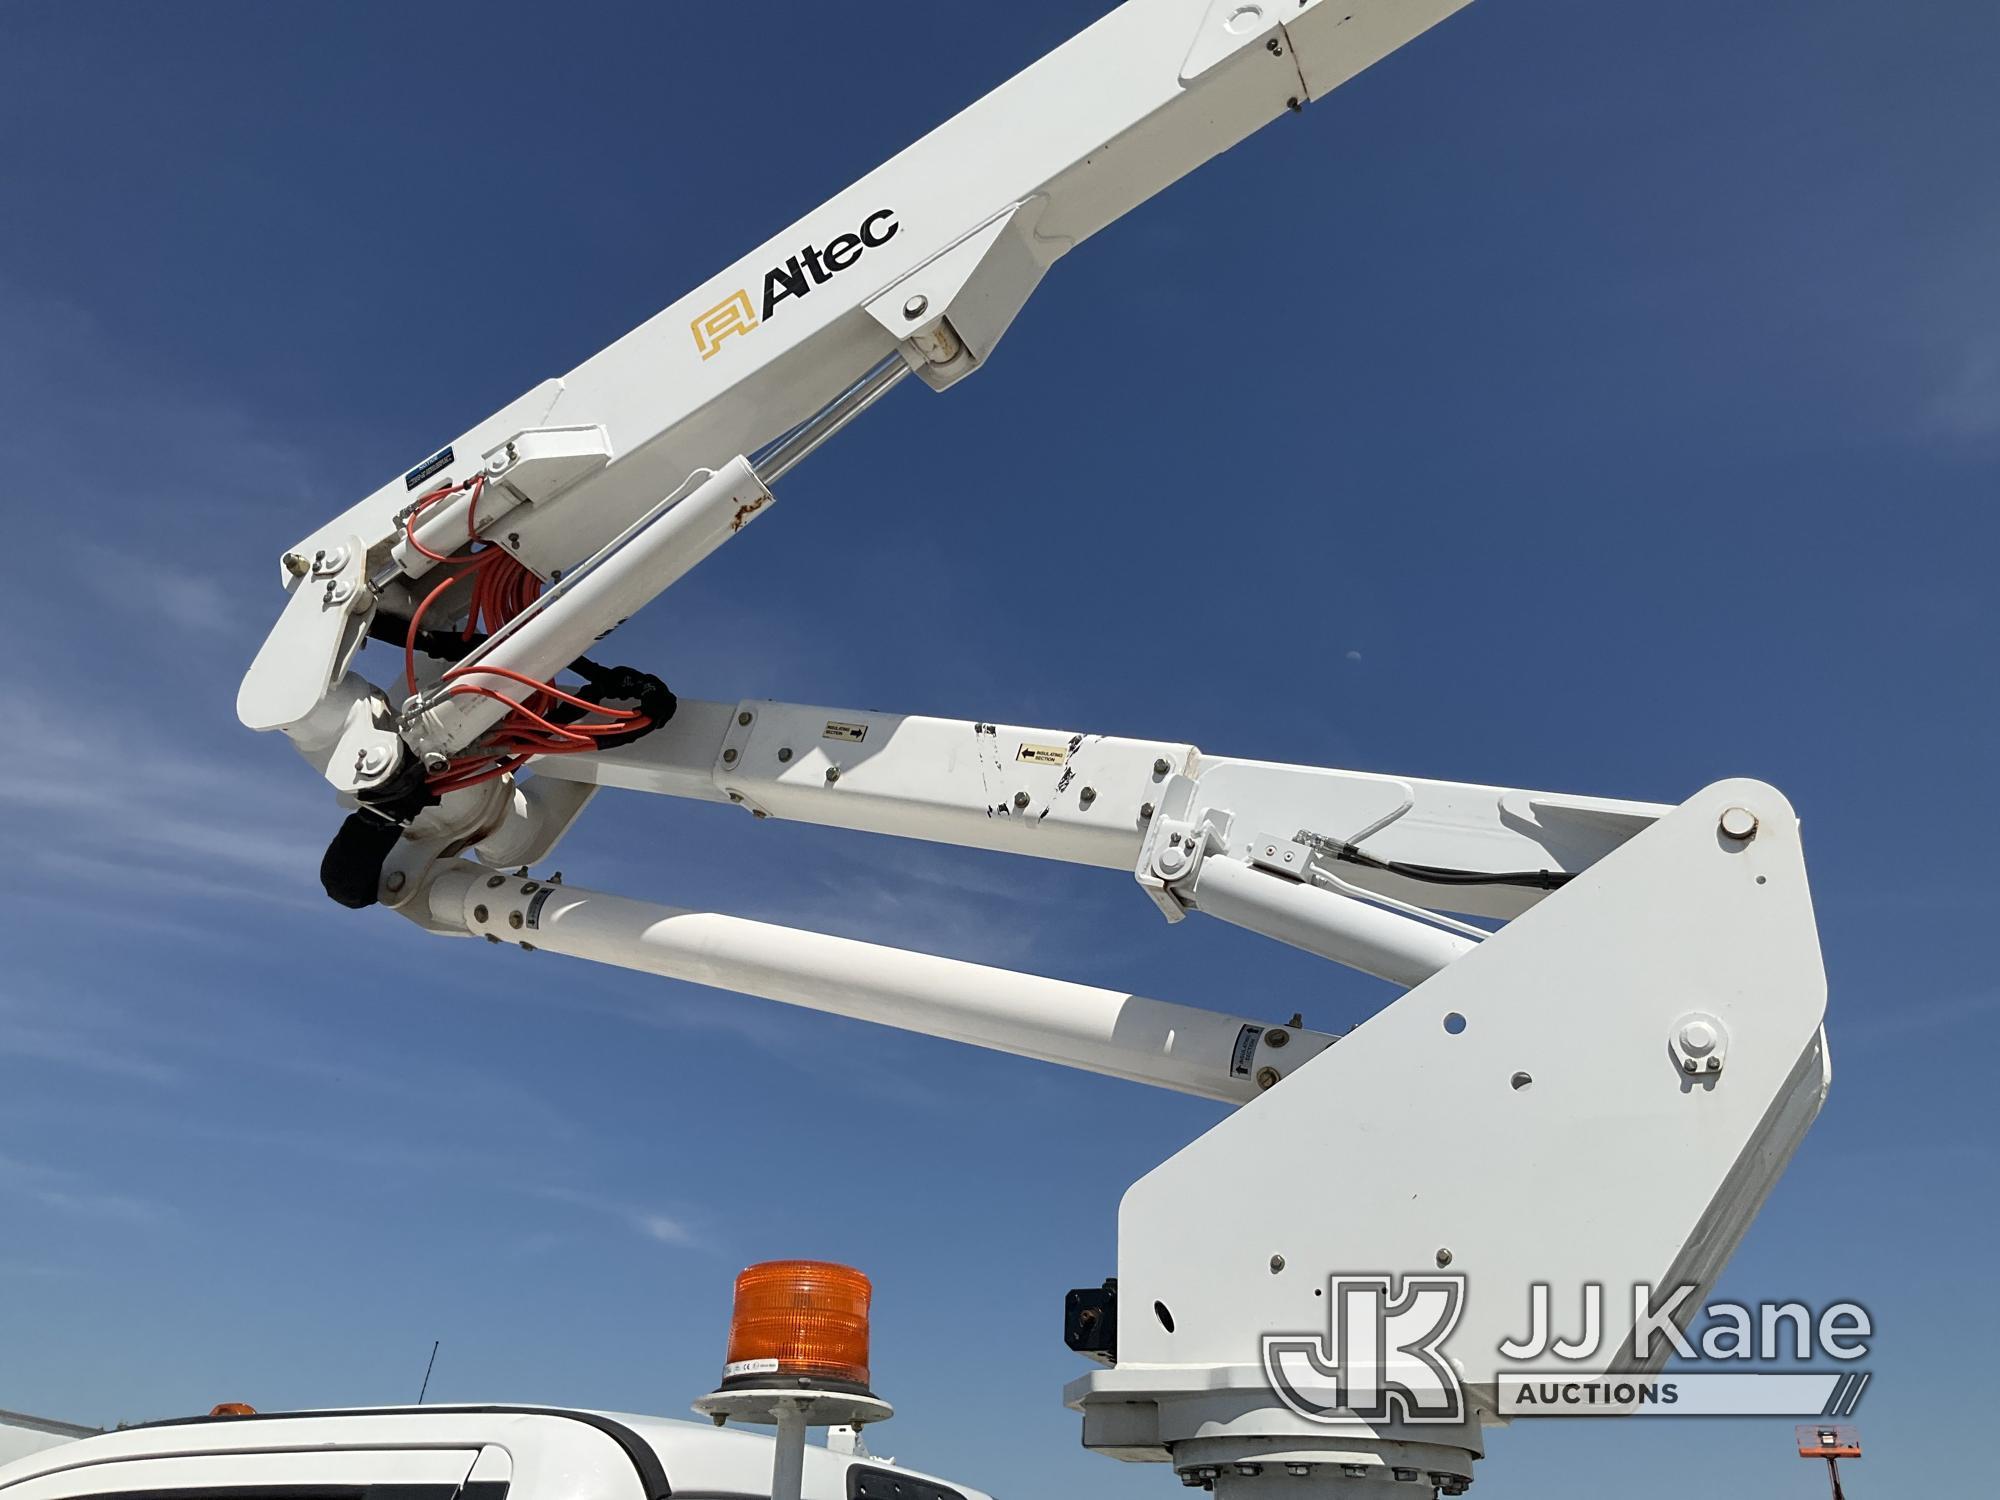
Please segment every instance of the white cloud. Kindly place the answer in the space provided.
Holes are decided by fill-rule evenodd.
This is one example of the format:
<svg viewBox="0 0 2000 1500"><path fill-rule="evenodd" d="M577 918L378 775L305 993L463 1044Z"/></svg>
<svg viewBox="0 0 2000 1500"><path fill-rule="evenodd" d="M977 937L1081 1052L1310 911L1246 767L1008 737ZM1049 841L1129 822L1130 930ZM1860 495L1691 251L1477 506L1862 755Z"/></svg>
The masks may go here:
<svg viewBox="0 0 2000 1500"><path fill-rule="evenodd" d="M692 1232L676 1220L660 1214L641 1214L637 1220L637 1225L645 1235L662 1243L679 1246L691 1246L697 1243Z"/></svg>
<svg viewBox="0 0 2000 1500"><path fill-rule="evenodd" d="M10 711L26 739L39 747L36 760L0 781L0 806L8 806L17 846L41 873L102 890L124 888L135 901L141 894L203 894L241 901L308 907L318 900L314 878L321 849L338 820L330 797L317 798L305 775L290 777L256 764L256 746L245 743L243 756L200 753L197 740L128 707L124 726L84 695L55 694L21 683L10 692ZM134 735L134 720L149 732Z"/></svg>
<svg viewBox="0 0 2000 1500"><path fill-rule="evenodd" d="M185 558L156 556L87 541L76 549L75 568L85 587L111 608L127 616L138 629L157 631L164 625L188 633L216 636L250 624L221 577L189 571Z"/></svg>
<svg viewBox="0 0 2000 1500"><path fill-rule="evenodd" d="M132 1224L157 1222L170 1216L170 1210L163 1204L126 1194L104 1191L80 1175L53 1167L0 1155L0 1193L13 1195L52 1210Z"/></svg>
<svg viewBox="0 0 2000 1500"><path fill-rule="evenodd" d="M650 1208L638 1207L626 1202L584 1190L561 1186L542 1186L525 1190L546 1201L563 1204L618 1221L641 1236L659 1243L679 1248L704 1250L714 1248L681 1218Z"/></svg>
<svg viewBox="0 0 2000 1500"><path fill-rule="evenodd" d="M1965 437L1980 437L2000 431L2000 353L1990 350L1968 350L1959 361L1956 371L1932 400L1929 414L1933 425L1943 431Z"/></svg>

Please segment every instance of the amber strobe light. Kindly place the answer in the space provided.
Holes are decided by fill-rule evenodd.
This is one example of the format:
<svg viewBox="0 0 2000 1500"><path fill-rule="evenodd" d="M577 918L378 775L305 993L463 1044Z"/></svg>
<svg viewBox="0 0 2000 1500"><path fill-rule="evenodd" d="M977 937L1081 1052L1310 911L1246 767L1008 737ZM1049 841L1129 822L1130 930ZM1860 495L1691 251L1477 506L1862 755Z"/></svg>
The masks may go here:
<svg viewBox="0 0 2000 1500"><path fill-rule="evenodd" d="M872 1286L863 1272L840 1264L807 1260L785 1260L756 1264L742 1271L736 1279L723 1387L751 1387L761 1382L867 1390L869 1379L869 1315Z"/></svg>

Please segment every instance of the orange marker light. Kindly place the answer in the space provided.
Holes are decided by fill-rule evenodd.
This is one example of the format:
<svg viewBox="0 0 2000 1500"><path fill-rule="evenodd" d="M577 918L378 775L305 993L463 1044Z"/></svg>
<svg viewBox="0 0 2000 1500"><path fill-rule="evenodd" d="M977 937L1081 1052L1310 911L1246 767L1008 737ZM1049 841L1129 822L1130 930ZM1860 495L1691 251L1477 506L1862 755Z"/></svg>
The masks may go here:
<svg viewBox="0 0 2000 1500"><path fill-rule="evenodd" d="M789 1260L755 1264L741 1272L736 1280L723 1387L753 1386L767 1379L793 1384L858 1387L865 1392L869 1381L869 1315L872 1287L868 1277L851 1267L821 1261Z"/></svg>
<svg viewBox="0 0 2000 1500"><path fill-rule="evenodd" d="M213 1406L209 1414L212 1417L256 1415L255 1408L247 1403L239 1402L224 1402Z"/></svg>

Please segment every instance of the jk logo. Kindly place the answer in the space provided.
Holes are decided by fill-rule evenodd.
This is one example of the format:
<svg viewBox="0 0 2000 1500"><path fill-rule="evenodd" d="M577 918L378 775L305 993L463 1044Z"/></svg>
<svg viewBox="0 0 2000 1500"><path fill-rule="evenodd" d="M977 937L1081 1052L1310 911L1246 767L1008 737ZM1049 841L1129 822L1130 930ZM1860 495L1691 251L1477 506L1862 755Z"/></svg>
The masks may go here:
<svg viewBox="0 0 2000 1500"><path fill-rule="evenodd" d="M1417 1423L1457 1423L1464 1420L1463 1392L1441 1347L1464 1310L1465 1280L1462 1276L1406 1276L1397 1287L1391 1276L1331 1277L1327 1290L1329 1326L1324 1334L1266 1334L1262 1341L1262 1364L1273 1389L1289 1410L1314 1421L1335 1422L1352 1419Z"/></svg>
<svg viewBox="0 0 2000 1500"><path fill-rule="evenodd" d="M700 356L704 361L717 353L724 339L734 334L745 334L759 326L747 291L740 289L692 321L691 327Z"/></svg>

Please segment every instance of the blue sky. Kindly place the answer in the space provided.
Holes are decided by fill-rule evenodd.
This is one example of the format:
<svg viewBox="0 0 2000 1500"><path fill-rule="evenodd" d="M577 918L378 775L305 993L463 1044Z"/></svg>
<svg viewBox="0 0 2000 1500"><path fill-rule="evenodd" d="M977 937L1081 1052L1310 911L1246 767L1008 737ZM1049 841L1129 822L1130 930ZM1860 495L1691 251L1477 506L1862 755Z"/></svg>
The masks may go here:
<svg viewBox="0 0 2000 1500"><path fill-rule="evenodd" d="M0 1406L106 1423L185 1413L228 1398L274 1407L408 1400L438 1337L433 1395L678 1412L714 1378L734 1270L780 1253L853 1259L878 1279L877 1385L901 1407L881 1447L1004 1494L1161 1494L1172 1477L1084 1454L1061 1403L1060 1294L1112 1271L1118 1193L1218 1117L1216 1106L747 1000L423 935L321 899L313 874L338 812L288 748L235 727L234 684L279 604L272 561L283 546L542 378L564 371L1089 21L1094 3L835 7L11 3L0 10L0 382L10 569L0 608L19 758L0 788ZM1727 1293L1867 1301L1879 1324L1853 1495L1984 1462L1983 1352L2000 1330L1977 1268L1995 1233L1993 664L2000 429L2000 12L1963 0L1636 4L1484 0L1401 55L1199 172L1060 263L985 372L942 397L907 385L791 477L780 512L621 631L619 653L698 697L754 695L1189 740L1214 752L1673 802L1722 774L1773 780L1802 811L1831 984L1832 1099L1724 1280ZM714 808L604 802L562 851L573 880L1204 1003L1345 1028L1387 998L1381 986L1209 922L1170 927L1119 877L747 820ZM1748 1494L1819 1494L1783 1423L1566 1423L1494 1434L1480 1496L1679 1496L1697 1462ZM1161 616L1153 584L1192 567L1214 584L1198 618ZM1263 581L1303 606L1280 616L1242 602Z"/></svg>

